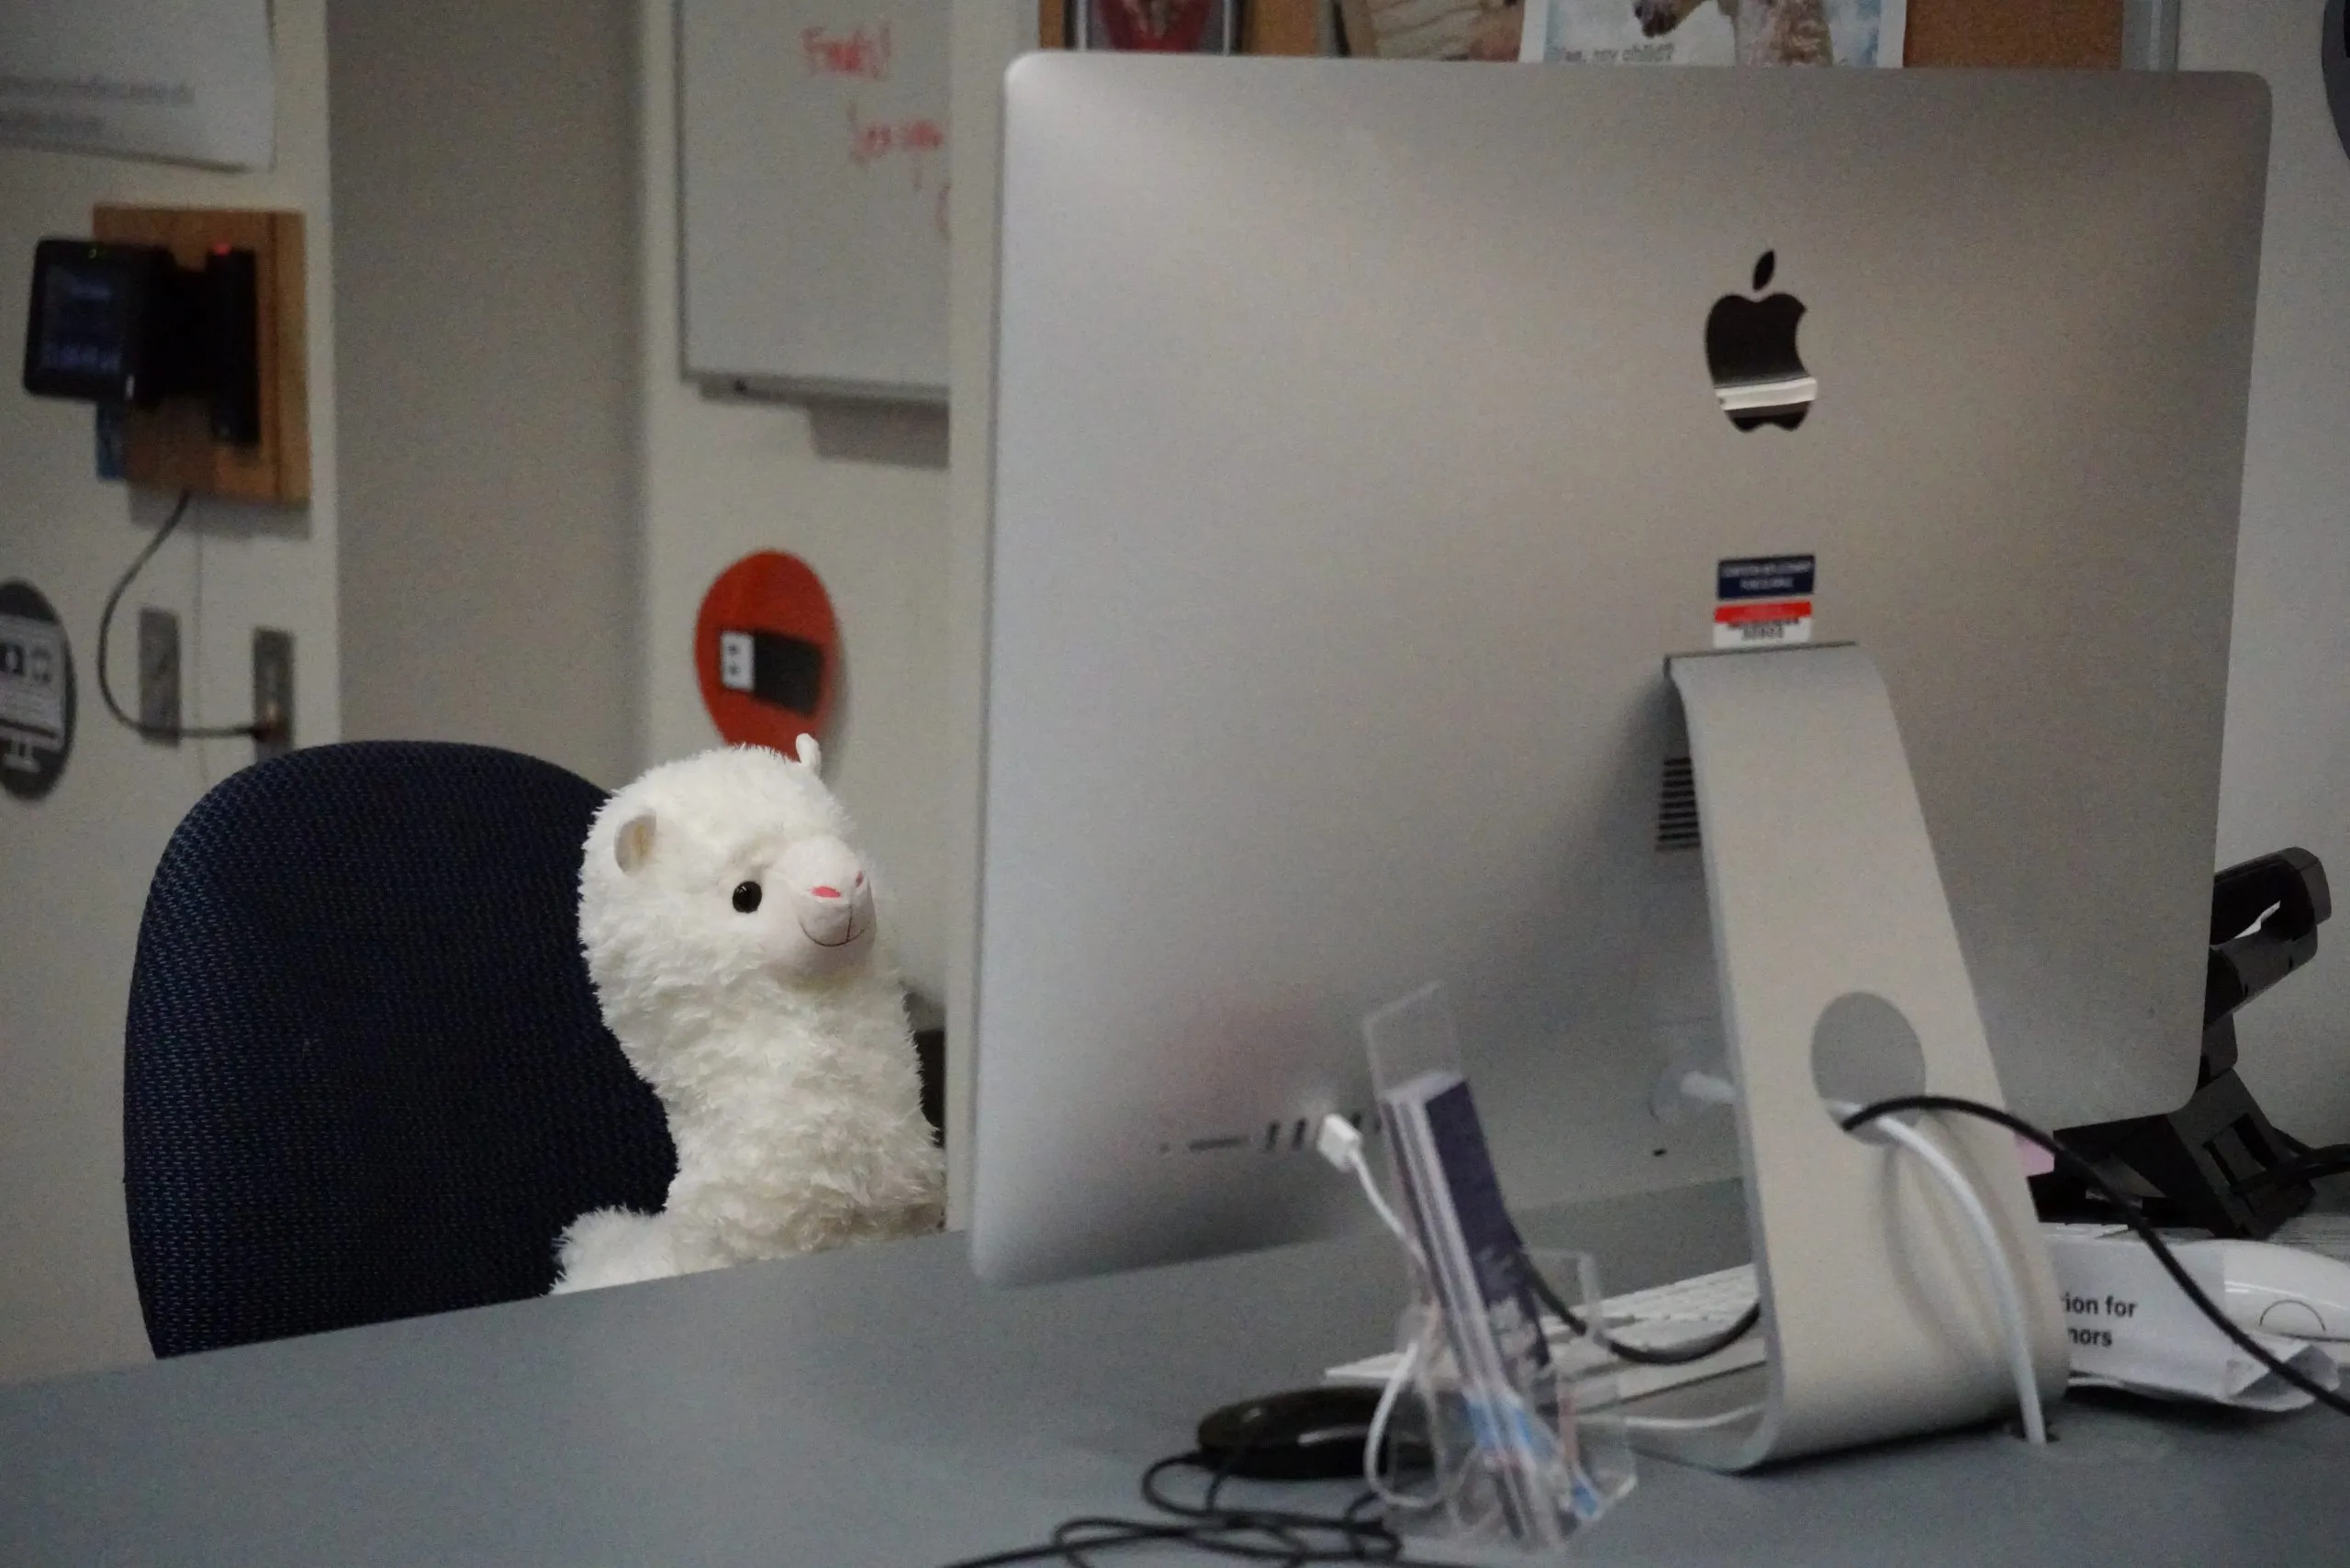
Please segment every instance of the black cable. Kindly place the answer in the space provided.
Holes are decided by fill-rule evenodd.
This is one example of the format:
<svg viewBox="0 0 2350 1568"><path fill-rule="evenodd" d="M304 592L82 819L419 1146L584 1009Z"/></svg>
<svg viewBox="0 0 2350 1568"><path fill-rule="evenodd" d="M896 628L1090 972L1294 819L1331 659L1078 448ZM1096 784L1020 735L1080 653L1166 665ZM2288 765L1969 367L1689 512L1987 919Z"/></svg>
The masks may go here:
<svg viewBox="0 0 2350 1568"><path fill-rule="evenodd" d="M1336 1516L1222 1505L1218 1498L1246 1447L1212 1464L1204 1452L1193 1451L1163 1458L1145 1469L1138 1484L1144 1501L1167 1518L1150 1520L1087 1515L1062 1521L1046 1542L958 1560L944 1568L1002 1568L1025 1562L1059 1562L1079 1568L1095 1568L1090 1554L1145 1544L1176 1544L1211 1556L1296 1568L1323 1563L1371 1563L1401 1568L1435 1568L1434 1564L1404 1556L1404 1542L1382 1519L1366 1515L1375 1498L1366 1492ZM1199 1503L1189 1502L1169 1494L1161 1479L1178 1467L1203 1471L1209 1474Z"/></svg>
<svg viewBox="0 0 2350 1568"><path fill-rule="evenodd" d="M265 725L258 720L236 726L192 727L148 724L127 714L111 689L107 656L112 622L120 599L137 576L181 524L192 503L193 490L183 490L163 524L109 592L102 612L95 655L98 686L103 703L116 720L144 738L169 741L223 738L266 738L276 732L274 725Z"/></svg>
<svg viewBox="0 0 2350 1568"><path fill-rule="evenodd" d="M2350 1171L2350 1143L2313 1148L2303 1146L2300 1152L2275 1166L2255 1172L2237 1184L2246 1190L2277 1184L2315 1181Z"/></svg>
<svg viewBox="0 0 2350 1568"><path fill-rule="evenodd" d="M1191 1522L1203 1533L1189 1540L1195 1548L1221 1554L1288 1562L1404 1562L1402 1541L1382 1519L1359 1518L1369 1494L1357 1497L1340 1515L1331 1516L1261 1507L1225 1507L1218 1498L1248 1449L1243 1442L1211 1467L1203 1451L1169 1457L1145 1469L1138 1486L1145 1503L1162 1512ZM1200 1503L1192 1505L1169 1495L1159 1483L1162 1475L1178 1467L1209 1472ZM1226 1541L1215 1538L1225 1533L1245 1537L1253 1533L1281 1544L1276 1551L1244 1540ZM1336 1536L1340 1545L1317 1547L1301 1537L1317 1533Z"/></svg>
<svg viewBox="0 0 2350 1568"><path fill-rule="evenodd" d="M1081 1562L1083 1559L1072 1557L1071 1552L1096 1547L1112 1547L1163 1539L1181 1533L1181 1527L1164 1527L1133 1524L1124 1533L1091 1542L1070 1544L1064 1536L1068 1528L1093 1522L1074 1520L1056 1530L1053 1541L957 1560L943 1568L999 1568L1002 1565L1055 1560Z"/></svg>
<svg viewBox="0 0 2350 1568"><path fill-rule="evenodd" d="M1839 1123L1850 1132L1876 1120L1911 1111L1967 1114L1999 1126L2042 1149L2071 1173L2084 1180L2115 1208L2192 1304L2216 1328L2266 1369L2289 1384L2339 1413L2350 1416L2350 1398L2319 1384L2270 1353L2227 1316L2189 1275L2154 1225L2088 1161L2060 1144L2053 1137L2000 1108L1950 1095L1921 1094L1891 1098L1864 1106Z"/></svg>
<svg viewBox="0 0 2350 1568"><path fill-rule="evenodd" d="M1159 1477L1176 1468L1209 1469L1204 1453L1197 1452L1170 1456L1147 1466L1140 1480L1141 1495L1148 1506L1177 1518L1199 1521L1228 1519L1246 1516L1250 1521L1307 1530L1327 1530L1351 1537L1360 1536L1366 1544L1386 1548L1385 1551L1348 1560L1393 1562L1402 1544L1382 1520L1358 1518L1355 1514L1377 1498L1366 1490L1340 1516L1326 1516L1262 1508L1225 1509L1217 1503L1221 1488L1233 1478L1233 1469L1246 1450L1245 1447L1231 1451L1211 1472L1200 1504L1189 1504L1169 1495L1159 1484Z"/></svg>
<svg viewBox="0 0 2350 1568"><path fill-rule="evenodd" d="M1598 1336L1609 1356L1634 1364L1658 1366L1684 1365L1714 1355L1739 1340L1759 1325L1761 1310L1759 1301L1727 1327L1706 1338L1666 1350L1642 1348ZM1521 1260L1531 1288L1543 1305L1565 1323L1571 1332L1582 1337L1592 1333L1583 1319L1566 1305L1529 1260Z"/></svg>

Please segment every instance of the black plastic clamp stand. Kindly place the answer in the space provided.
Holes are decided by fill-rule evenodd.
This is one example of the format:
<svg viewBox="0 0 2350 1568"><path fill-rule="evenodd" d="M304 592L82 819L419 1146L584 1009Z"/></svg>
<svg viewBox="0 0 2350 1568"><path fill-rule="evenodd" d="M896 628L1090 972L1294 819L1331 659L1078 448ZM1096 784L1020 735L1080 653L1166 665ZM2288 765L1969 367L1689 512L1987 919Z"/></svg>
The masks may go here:
<svg viewBox="0 0 2350 1568"><path fill-rule="evenodd" d="M2261 1238L2306 1208L2314 1195L2309 1182L2284 1172L2308 1149L2272 1126L2235 1071L2239 1054L2232 1016L2243 1005L2315 957L2318 927L2331 913L2330 891L2322 865L2311 852L2292 847L2226 868L2215 876L2201 1062L2196 1091L2186 1104L2173 1113L2062 1130L2059 1138L2093 1163L2126 1166L2151 1193L2144 1210L2155 1223L2204 1229L2219 1237ZM2084 1183L2053 1174L2033 1179L2034 1197L2044 1217L2098 1217Z"/></svg>

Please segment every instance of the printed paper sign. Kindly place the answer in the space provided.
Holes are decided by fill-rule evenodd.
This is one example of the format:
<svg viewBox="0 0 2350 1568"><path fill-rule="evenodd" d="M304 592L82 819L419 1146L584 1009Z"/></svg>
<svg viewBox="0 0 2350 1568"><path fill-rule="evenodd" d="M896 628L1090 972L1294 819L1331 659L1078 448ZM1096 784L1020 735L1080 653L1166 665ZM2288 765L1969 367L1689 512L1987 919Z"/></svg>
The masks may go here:
<svg viewBox="0 0 2350 1568"><path fill-rule="evenodd" d="M266 168L274 162L274 103L269 0L0 0L0 142L181 161L229 168Z"/></svg>
<svg viewBox="0 0 2350 1568"><path fill-rule="evenodd" d="M2266 1410L2294 1410L2313 1402L2308 1394L2294 1388L2244 1352L2202 1316L2149 1251L2121 1226L2063 1226L2044 1229L2060 1293L2075 1380ZM2251 1337L2268 1352L2329 1390L2339 1386L2339 1375L2322 1344L2257 1331ZM2174 1254L2190 1277L2216 1303L2227 1295L2221 1258L2210 1243L2175 1244Z"/></svg>

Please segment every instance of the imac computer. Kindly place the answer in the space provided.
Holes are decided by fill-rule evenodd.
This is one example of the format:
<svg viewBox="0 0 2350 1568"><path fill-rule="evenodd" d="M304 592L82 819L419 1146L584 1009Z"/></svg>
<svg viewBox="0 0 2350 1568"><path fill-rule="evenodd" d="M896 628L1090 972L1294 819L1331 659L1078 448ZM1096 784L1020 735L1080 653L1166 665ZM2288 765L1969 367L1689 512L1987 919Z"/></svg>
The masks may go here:
<svg viewBox="0 0 2350 1568"><path fill-rule="evenodd" d="M2267 129L2266 88L2245 76L1595 68L1036 55L1007 75L977 978L974 1266L990 1281L1029 1282L1302 1238L1359 1222L1360 1197L1312 1155L1318 1118L1371 1107L1360 1017L1432 980L1445 982L1505 1189L1522 1206L1745 1176L1767 1302L1829 1289L1784 1230L1835 1208L1811 1059L1827 999L1890 995L1924 1039L1925 1087L1987 1095L2054 1127L2174 1109L2195 1087ZM1659 1081L1725 1059L1753 1114L1660 1120ZM1844 1412L1774 1440L1781 1454L1869 1435Z"/></svg>

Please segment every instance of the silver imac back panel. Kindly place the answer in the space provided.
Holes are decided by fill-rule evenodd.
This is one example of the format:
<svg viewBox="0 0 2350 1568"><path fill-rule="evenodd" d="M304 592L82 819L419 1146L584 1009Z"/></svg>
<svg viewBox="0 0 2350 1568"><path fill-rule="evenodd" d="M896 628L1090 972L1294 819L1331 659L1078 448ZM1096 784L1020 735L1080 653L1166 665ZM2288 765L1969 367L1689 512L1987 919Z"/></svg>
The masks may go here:
<svg viewBox="0 0 2350 1568"><path fill-rule="evenodd" d="M1526 1204L1725 1177L1738 1163L1728 1121L1660 1124L1650 1093L1667 1063L1714 1050L1720 1006L1668 655L1799 640L1858 642L1884 674L2005 1094L2023 1114L2060 1126L2172 1108L2192 1089L2197 1057L2267 123L2266 90L2253 78L2154 74L1653 70L1031 56L1007 80L978 1002L974 1264L991 1280L1037 1280L1296 1238L1348 1223L1360 1203L1310 1151L1320 1114L1369 1108L1359 1015L1432 979L1448 983L1504 1182Z"/></svg>

